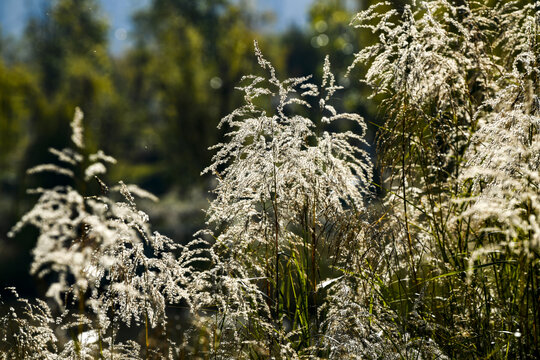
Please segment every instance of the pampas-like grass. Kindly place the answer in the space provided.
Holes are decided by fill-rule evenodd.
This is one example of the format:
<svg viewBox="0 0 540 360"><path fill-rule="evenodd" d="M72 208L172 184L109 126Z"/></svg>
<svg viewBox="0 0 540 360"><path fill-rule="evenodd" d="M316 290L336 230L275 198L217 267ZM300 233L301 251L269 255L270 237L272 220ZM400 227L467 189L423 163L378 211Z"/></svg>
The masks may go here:
<svg viewBox="0 0 540 360"><path fill-rule="evenodd" d="M103 177L116 160L102 152L85 156L82 110L77 109L72 123L74 148L50 151L57 161L32 168L28 173L54 172L71 184L30 191L39 196L35 205L10 232L11 237L28 224L39 229L30 272L48 282L47 302L21 300L11 288L1 299L0 359L160 359L164 358L263 359L448 359L452 358L531 359L540 356L540 309L538 305L540 277L540 187L539 4L522 2L461 2L428 0L393 10L390 3L379 3L357 14L352 25L375 34L379 41L357 53L351 69L361 66L374 98L382 99L377 164L372 165L365 140L366 124L358 114L339 113L335 95L339 89L331 72L329 57L325 60L321 85L312 83L310 76L283 80L255 43L255 52L262 74L245 76L238 88L244 95L244 104L220 121L228 141L214 146L215 156L204 172L214 174L217 184L207 211L207 225L185 246L151 230L149 216L137 208L135 196L158 199L142 189L121 183L109 189ZM184 324L172 324L167 313L176 306L190 314ZM351 124L352 131L330 131L336 122ZM381 184L373 184L373 167L381 172ZM381 188L381 198L374 197L373 186ZM172 326L182 328L173 337Z"/></svg>

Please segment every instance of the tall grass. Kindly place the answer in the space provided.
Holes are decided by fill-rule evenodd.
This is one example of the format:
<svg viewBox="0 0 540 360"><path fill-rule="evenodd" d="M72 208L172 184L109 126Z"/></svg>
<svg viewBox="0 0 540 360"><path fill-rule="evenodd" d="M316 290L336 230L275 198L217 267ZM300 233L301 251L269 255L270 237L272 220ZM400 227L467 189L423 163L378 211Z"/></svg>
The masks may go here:
<svg viewBox="0 0 540 360"><path fill-rule="evenodd" d="M73 149L50 150L58 161L28 170L31 174L50 170L69 180L52 189L36 189L37 203L12 230L11 236L29 223L39 230L31 272L49 281L46 296L54 301L31 304L11 289L1 297L15 305L1 306L0 359L182 359L186 358L291 359L323 358L340 359L531 359L540 357L540 224L540 96L539 4L522 2L455 2L432 0L395 10L384 2L361 12L353 20L353 25L376 36L380 41L356 54L352 67L361 67L363 82L371 86L382 116L378 137L377 164L372 164L365 150L366 125L360 115L338 112L335 97L337 86L327 57L320 86L307 77L282 80L255 44L261 75L247 75L239 86L246 103L221 121L228 142L214 146L216 153L207 171L218 180L207 213L207 225L185 246L151 230L148 216L136 207L135 196L153 196L136 187L123 184L109 188L105 183L106 167L116 161L103 153L85 154L82 112L77 109L73 122ZM180 325L170 312L178 307L190 313ZM334 123L351 123L354 131L336 132ZM315 118L304 117L307 108L320 109ZM373 171L380 171L381 184L373 184ZM380 187L381 197L376 197L373 187Z"/></svg>
<svg viewBox="0 0 540 360"><path fill-rule="evenodd" d="M362 234L360 216L364 211L363 197L368 194L367 185L371 176L372 167L367 153L358 146L366 141L361 137L367 128L357 114L339 114L331 104L331 97L339 89L331 72L328 57L325 62L323 81L320 87L308 82L308 78L298 78L279 81L275 70L255 46L260 67L268 72L266 77L246 77L240 90L244 92L246 104L224 119L220 125L228 127L229 143L216 145L218 151L211 166L206 169L217 176L216 198L210 205L208 212L209 223L218 226L215 248L223 264L226 275L223 284L237 284L234 290L226 287L224 293L215 296L230 296L231 291L241 291L252 300L239 313L222 311L223 316L230 319L232 327L248 326L248 334L235 334L235 338L227 340L237 346L250 348L254 331L259 339L265 339L265 348L288 357L315 352L321 340L319 308L324 302L321 292L321 269L327 262L340 263L349 256L350 244L361 240ZM315 98L314 102L322 111L318 122L294 113L296 107L310 107L310 98ZM338 121L350 121L358 126L360 133L344 132L340 133L325 131L331 124ZM277 103L275 108L268 108L268 103ZM256 329L250 328L253 321L257 323Z"/></svg>
<svg viewBox="0 0 540 360"><path fill-rule="evenodd" d="M538 356L538 243L536 239L538 186L538 140L539 120L538 93L539 57L538 4L522 2L469 2L429 1L401 10L380 11L376 6L358 14L354 21L357 27L369 29L380 38L380 42L357 53L356 61L367 65L364 81L373 87L375 96L381 97L385 121L379 133L379 166L386 180L381 186L386 192L382 213L386 215L380 224L379 241L389 245L378 270L388 276L381 284L384 302L397 313L402 331L417 337L433 339L451 358L525 358Z"/></svg>

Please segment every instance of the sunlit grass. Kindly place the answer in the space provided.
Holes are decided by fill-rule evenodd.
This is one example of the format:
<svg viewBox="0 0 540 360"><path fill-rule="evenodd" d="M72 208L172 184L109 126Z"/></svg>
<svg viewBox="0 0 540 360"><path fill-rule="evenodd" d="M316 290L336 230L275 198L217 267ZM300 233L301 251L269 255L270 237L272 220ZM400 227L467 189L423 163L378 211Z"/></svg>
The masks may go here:
<svg viewBox="0 0 540 360"><path fill-rule="evenodd" d="M46 302L21 300L11 288L1 296L0 359L267 359L329 358L334 359L531 359L539 357L540 185L539 13L533 4L511 3L456 5L440 0L392 11L378 5L358 14L352 23L375 34L380 42L359 52L353 65L363 67L363 81L373 88L373 96L382 99L377 161L374 166L365 148L367 126L359 115L339 112L334 98L339 90L326 58L321 85L311 83L310 77L281 80L256 44L255 51L261 75L246 76L239 86L246 102L221 121L228 142L214 146L215 156L205 172L214 175L217 183L207 213L207 225L185 246L151 230L149 216L137 207L136 196L155 197L124 182L110 188L104 181L107 168L116 161L103 153L85 154L82 112L77 109L73 122L73 149L51 150L57 161L32 168L29 173L53 172L63 179L61 186L33 191L40 199L12 230L12 236L29 224L39 229L31 272L47 281ZM357 133L334 131L333 122L354 122ZM381 172L381 183L373 184L373 171ZM307 108L316 118L305 117ZM375 197L374 186L382 193Z"/></svg>

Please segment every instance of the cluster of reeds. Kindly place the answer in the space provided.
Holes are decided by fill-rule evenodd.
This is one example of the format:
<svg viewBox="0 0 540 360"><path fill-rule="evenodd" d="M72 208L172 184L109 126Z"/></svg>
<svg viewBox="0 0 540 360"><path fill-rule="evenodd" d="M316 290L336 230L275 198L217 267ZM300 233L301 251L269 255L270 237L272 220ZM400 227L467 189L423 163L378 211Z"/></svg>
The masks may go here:
<svg viewBox="0 0 540 360"><path fill-rule="evenodd" d="M262 76L246 76L238 89L244 93L245 104L222 120L228 142L214 146L216 154L206 171L215 175L217 182L207 213L207 228L198 232L191 243L183 246L150 229L148 216L136 207L134 196L153 197L139 188L123 184L109 189L101 178L114 159L100 152L84 157L82 114L78 109L72 122L74 149L52 150L58 163L38 166L28 172L53 171L72 180L70 185L34 190L40 198L12 232L30 223L39 229L31 272L50 283L46 296L54 300L54 312L43 300L34 305L10 292L16 306L1 306L0 359L101 359L180 358L296 359L319 358L346 359L447 359L454 358L531 359L539 357L540 315L540 9L538 3L512 2L458 2L431 0L397 10L383 2L357 14L352 24L375 34L379 41L357 53L351 68L362 66L365 72L362 81L372 87L374 99L382 103L376 166L366 151L366 124L359 115L337 112L333 95L339 90L326 58L321 85L312 84L309 77L280 80L275 69L254 45ZM173 308L189 309L186 318L170 316ZM349 123L353 131L337 132L335 124ZM381 183L373 183L373 169L381 172ZM305 117L307 107L315 117Z"/></svg>

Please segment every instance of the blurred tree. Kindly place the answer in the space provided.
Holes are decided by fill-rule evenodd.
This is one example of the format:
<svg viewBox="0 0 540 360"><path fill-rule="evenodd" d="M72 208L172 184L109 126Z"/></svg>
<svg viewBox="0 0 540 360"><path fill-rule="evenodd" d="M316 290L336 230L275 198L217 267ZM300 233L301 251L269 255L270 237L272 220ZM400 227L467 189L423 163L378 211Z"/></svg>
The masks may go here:
<svg viewBox="0 0 540 360"><path fill-rule="evenodd" d="M28 105L28 94L36 94L36 88L31 75L23 66L8 66L0 59L0 213L4 214L0 219L0 234L4 235L17 217L14 213L14 198L17 192L18 174L21 170L18 164L28 139L27 132L29 114Z"/></svg>
<svg viewBox="0 0 540 360"><path fill-rule="evenodd" d="M91 127L97 138L101 138L102 134L110 132L108 110L112 105L114 98L114 91L110 77L111 73L110 59L107 50L107 25L100 12L96 0L58 0L50 3L45 16L32 19L26 28L26 37L29 44L29 64L38 76L40 87L45 101L41 102L33 109L32 124L33 133L30 146L26 155L26 162L30 165L45 161L40 155L50 146L61 147L65 146L69 140L69 125L75 106L80 106L86 115L87 125ZM107 144L102 144L104 148L108 150ZM93 143L90 149L95 148Z"/></svg>
<svg viewBox="0 0 540 360"><path fill-rule="evenodd" d="M225 0L190 1L184 0L154 0L148 8L135 15L136 46L120 62L118 69L120 74L118 86L129 101L128 108L130 120L139 125L143 135L141 143L133 149L138 155L132 158L137 165L132 173L135 179L158 193L166 191L176 183L186 190L189 185L200 182L199 173L210 161L212 153L206 149L220 138L216 127L221 117L231 110L237 96L233 90L242 76L250 72L254 60L252 43L256 35L248 25L248 14L237 5ZM142 159L155 164L152 168L140 164Z"/></svg>
<svg viewBox="0 0 540 360"><path fill-rule="evenodd" d="M20 214L18 200L24 190L19 187L22 174L24 171L19 163L28 142L28 123L33 101L40 96L33 75L22 65L8 65L3 59L4 49L0 49L0 109L0 244L0 284L11 285L18 283L27 284L22 286L23 292L30 287L28 270L29 252L34 242L28 238L15 242L7 242L6 234L16 221Z"/></svg>
<svg viewBox="0 0 540 360"><path fill-rule="evenodd" d="M69 75L66 71L66 65L73 58L84 58L96 62L105 50L107 25L103 20L95 15L99 13L95 0L58 0L51 2L45 16L32 19L27 27L26 34L32 46L32 54L40 71L42 88L46 95L50 98L58 93Z"/></svg>
<svg viewBox="0 0 540 360"><path fill-rule="evenodd" d="M44 16L32 19L27 26L24 38L21 43L26 45L21 63L19 54L6 54L6 58L12 59L9 67L0 63L0 168L0 186L2 220L0 224L0 252L7 254L9 262L0 261L7 266L6 278L0 279L3 284L16 283L22 274L27 274L30 252L36 237L23 232L8 242L4 235L29 205L24 190L35 185L48 187L69 179L40 175L39 180L25 175L25 170L40 163L50 162L52 158L47 149L51 147L64 148L70 141L70 123L76 105L80 106L86 112L87 124L97 135L94 139L98 139L108 126L103 125L108 119L108 108L114 105L114 92L110 78L110 61L107 52L106 33L107 27L94 0L58 0L48 3ZM96 144L89 136L89 151L95 150ZM35 291L30 282L25 281L28 290Z"/></svg>
<svg viewBox="0 0 540 360"><path fill-rule="evenodd" d="M16 158L20 155L20 151L23 149L26 138L26 128L25 124L28 116L28 112L25 95L34 91L32 85L31 76L26 69L20 66L8 66L0 59L0 168L5 169L12 169ZM8 176L12 176L7 172L1 172L0 177L3 179Z"/></svg>

